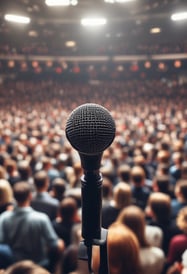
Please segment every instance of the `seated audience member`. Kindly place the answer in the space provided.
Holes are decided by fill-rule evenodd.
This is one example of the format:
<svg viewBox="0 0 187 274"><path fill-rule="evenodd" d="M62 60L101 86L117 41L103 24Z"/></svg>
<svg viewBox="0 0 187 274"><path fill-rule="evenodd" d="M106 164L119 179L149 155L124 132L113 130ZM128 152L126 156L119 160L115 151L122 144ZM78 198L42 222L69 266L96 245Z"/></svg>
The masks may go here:
<svg viewBox="0 0 187 274"><path fill-rule="evenodd" d="M111 201L113 196L113 186L111 180L107 179L109 178L103 177L102 190L102 206L108 205Z"/></svg>
<svg viewBox="0 0 187 274"><path fill-rule="evenodd" d="M55 178L59 178L60 176L60 174L56 167L53 165L52 160L50 157L44 156L41 158L42 166L42 170L44 170L47 174L49 182L49 189L51 185L51 183Z"/></svg>
<svg viewBox="0 0 187 274"><path fill-rule="evenodd" d="M187 161L185 161L187 160L183 161L181 169L181 179L187 179Z"/></svg>
<svg viewBox="0 0 187 274"><path fill-rule="evenodd" d="M29 260L22 260L24 261L17 262L15 263L5 270L2 274L35 274L50 274L47 270L40 266Z"/></svg>
<svg viewBox="0 0 187 274"><path fill-rule="evenodd" d="M170 265L174 263L175 262L181 262L182 260L182 255L187 248L187 205L180 210L176 220L177 227L178 226L182 233L173 237L170 242L168 252L167 261Z"/></svg>
<svg viewBox="0 0 187 274"><path fill-rule="evenodd" d="M20 179L20 181L26 181L31 184L33 184L33 179L31 175L31 169L29 163L29 161L27 160L20 160L19 162L18 160L17 168L19 173Z"/></svg>
<svg viewBox="0 0 187 274"><path fill-rule="evenodd" d="M110 204L103 206L102 211L102 224L103 228L108 228L116 219L120 211L125 207L131 204L132 195L131 193L131 189L128 183L120 182L114 187L113 192L113 198L110 203Z"/></svg>
<svg viewBox="0 0 187 274"><path fill-rule="evenodd" d="M143 274L157 274L162 273L163 268L165 260L164 252L160 248L153 246L150 245L146 237L146 232L145 227L146 229L145 217L144 212L139 207L135 206L131 205L133 206L129 206L122 210L117 219L117 223L118 222L127 226L133 231L137 238L139 242L140 248L140 260Z"/></svg>
<svg viewBox="0 0 187 274"><path fill-rule="evenodd" d="M0 164L0 179L6 179L6 169L2 166Z"/></svg>
<svg viewBox="0 0 187 274"><path fill-rule="evenodd" d="M0 214L7 210L12 210L14 205L14 201L13 192L11 187L8 181L4 179L0 179Z"/></svg>
<svg viewBox="0 0 187 274"><path fill-rule="evenodd" d="M159 227L162 229L163 233L163 237L162 248L165 254L166 255L167 255L169 243L172 237L175 235L180 233L180 231L177 227L174 220L171 219L171 200L169 196L169 195L163 193L157 192L155 192L150 195L147 206L146 211L147 216L146 216L149 220L148 219L148 224L154 226Z"/></svg>
<svg viewBox="0 0 187 274"><path fill-rule="evenodd" d="M181 209L185 206L187 206L187 179L181 179L177 181L175 188L175 196L176 198L172 200L171 205L172 214L172 218L176 218L179 211Z"/></svg>
<svg viewBox="0 0 187 274"><path fill-rule="evenodd" d="M64 240L66 247L70 245L71 243L72 230L74 225L81 222L80 221L80 220L78 212L78 207L77 203L75 199L71 197L66 197L60 202L59 209L59 217L55 220L53 222L53 226L57 234L60 238Z"/></svg>
<svg viewBox="0 0 187 274"><path fill-rule="evenodd" d="M172 199L174 195L172 190L171 185L170 176L168 175L156 175L153 180L153 191L156 192L161 192L167 194L168 194Z"/></svg>
<svg viewBox="0 0 187 274"><path fill-rule="evenodd" d="M137 205L138 206L144 210L146 206L147 202L148 199L151 191L150 190L145 184L145 173L142 167L138 166L134 166L131 171L131 176L132 190L132 194L133 204Z"/></svg>
<svg viewBox="0 0 187 274"><path fill-rule="evenodd" d="M38 264L42 265L46 267L55 267L51 264L56 262L57 258L64 249L64 242L57 236L47 215L36 211L30 207L30 203L32 199L32 193L30 185L26 182L19 182L14 185L13 189L15 198L17 205L13 211L7 211L0 215L0 243L4 244L8 244L12 250L13 254L13 258L15 262L26 259L31 260ZM49 259L49 252L53 252L51 256Z"/></svg>
<svg viewBox="0 0 187 274"><path fill-rule="evenodd" d="M16 182L20 181L20 178L19 173L17 169L17 166L16 161L15 161L11 159L7 159L5 162L5 166L7 173L7 179L11 185L12 187Z"/></svg>
<svg viewBox="0 0 187 274"><path fill-rule="evenodd" d="M64 197L64 196L66 189L66 181L64 179L60 178L56 178L52 181L51 185L51 189L50 192L49 192L52 197L58 199L56 200L61 201Z"/></svg>
<svg viewBox="0 0 187 274"><path fill-rule="evenodd" d="M109 227L108 232L107 243L108 263L109 273L112 274L142 274L141 270L139 252L139 246L138 241L136 237L132 231L126 226L118 223L114 223ZM93 270L94 274L97 274L99 269L101 259L99 255L99 251L97 247L93 252Z"/></svg>
<svg viewBox="0 0 187 274"><path fill-rule="evenodd" d="M32 208L36 210L44 213L48 215L51 221L53 221L57 216L57 210L59 205L59 201L55 198L51 197L48 191L49 185L49 180L46 171L42 170L40 171L38 171L34 176L34 184L36 188L36 193L33 197L31 203Z"/></svg>
<svg viewBox="0 0 187 274"><path fill-rule="evenodd" d="M125 164L121 164L118 168L117 172L119 180L120 181L122 181L130 184L131 176L131 169L130 165Z"/></svg>
<svg viewBox="0 0 187 274"><path fill-rule="evenodd" d="M178 151L177 151L172 154L172 160L173 162L171 166L170 167L169 171L171 175L174 179L174 185L177 181L177 180L181 179L182 167L183 159L184 161L182 153Z"/></svg>

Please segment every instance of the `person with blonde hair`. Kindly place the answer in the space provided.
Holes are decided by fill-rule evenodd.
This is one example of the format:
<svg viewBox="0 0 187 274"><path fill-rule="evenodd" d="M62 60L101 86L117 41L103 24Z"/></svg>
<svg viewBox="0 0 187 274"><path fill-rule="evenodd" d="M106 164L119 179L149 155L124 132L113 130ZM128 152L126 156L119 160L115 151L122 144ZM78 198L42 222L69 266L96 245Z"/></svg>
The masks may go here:
<svg viewBox="0 0 187 274"><path fill-rule="evenodd" d="M131 190L131 188L129 184L123 182L119 182L113 189L113 198L110 203L111 204L104 205L102 209L102 226L107 229L116 219L120 211L125 207L131 204L132 195Z"/></svg>
<svg viewBox="0 0 187 274"><path fill-rule="evenodd" d="M133 206L129 206L122 210L117 219L117 223L118 222L125 225L131 229L136 236L138 240L140 247L140 259L142 270L144 274L158 274L162 273L163 268L165 260L164 252L159 248L154 246L151 246L148 241L146 237L146 230L145 215L142 209L141 209L136 206L132 205Z"/></svg>
<svg viewBox="0 0 187 274"><path fill-rule="evenodd" d="M0 179L0 214L7 210L9 210L13 209L13 201L14 203L13 193L12 189L8 181L4 179Z"/></svg>
<svg viewBox="0 0 187 274"><path fill-rule="evenodd" d="M152 226L160 227L162 229L163 233L162 249L164 250L165 255L167 255L168 251L169 242L173 236L180 233L180 231L177 227L174 220L171 219L171 199L169 195L159 192L153 192L155 193L151 193L151 194L148 201L146 209L146 216L148 220L148 224Z"/></svg>

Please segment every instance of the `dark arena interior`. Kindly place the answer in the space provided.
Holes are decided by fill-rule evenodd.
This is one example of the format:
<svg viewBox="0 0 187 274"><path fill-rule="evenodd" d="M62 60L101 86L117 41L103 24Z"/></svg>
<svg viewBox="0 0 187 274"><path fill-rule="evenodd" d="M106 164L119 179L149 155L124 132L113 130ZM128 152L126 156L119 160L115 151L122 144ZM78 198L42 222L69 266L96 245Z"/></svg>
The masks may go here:
<svg viewBox="0 0 187 274"><path fill-rule="evenodd" d="M187 273L187 17L187 0L55 0L0 0L0 273L9 274L88 274L183 274Z"/></svg>

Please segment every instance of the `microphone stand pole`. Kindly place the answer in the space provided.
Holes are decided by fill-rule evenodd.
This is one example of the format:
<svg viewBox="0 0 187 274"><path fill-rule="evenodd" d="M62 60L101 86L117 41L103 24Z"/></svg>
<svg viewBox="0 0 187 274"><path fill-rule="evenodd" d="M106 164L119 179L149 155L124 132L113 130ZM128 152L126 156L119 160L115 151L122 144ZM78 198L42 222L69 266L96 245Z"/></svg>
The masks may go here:
<svg viewBox="0 0 187 274"><path fill-rule="evenodd" d="M92 272L91 264L92 258L92 246L96 245L100 247L100 261L99 274L108 274L107 248L107 230L101 227L101 220L102 198L102 182L103 180L101 175L98 170L94 171L88 171L84 170L84 174L81 179L82 208L82 235L83 239L80 243L78 256L80 260L84 260L88 261L88 268L91 274Z"/></svg>

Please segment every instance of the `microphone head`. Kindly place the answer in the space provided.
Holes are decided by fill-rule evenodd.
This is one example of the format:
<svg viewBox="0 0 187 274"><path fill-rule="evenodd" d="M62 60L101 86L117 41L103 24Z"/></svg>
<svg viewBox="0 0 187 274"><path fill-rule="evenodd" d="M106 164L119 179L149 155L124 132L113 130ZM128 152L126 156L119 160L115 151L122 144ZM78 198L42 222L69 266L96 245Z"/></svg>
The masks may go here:
<svg viewBox="0 0 187 274"><path fill-rule="evenodd" d="M115 136L115 123L111 115L107 109L97 104L92 103L88 103L80 106L73 110L69 117L67 121L66 128L66 136L73 148L79 152L83 154L90 155L96 155L102 153L112 143Z"/></svg>

